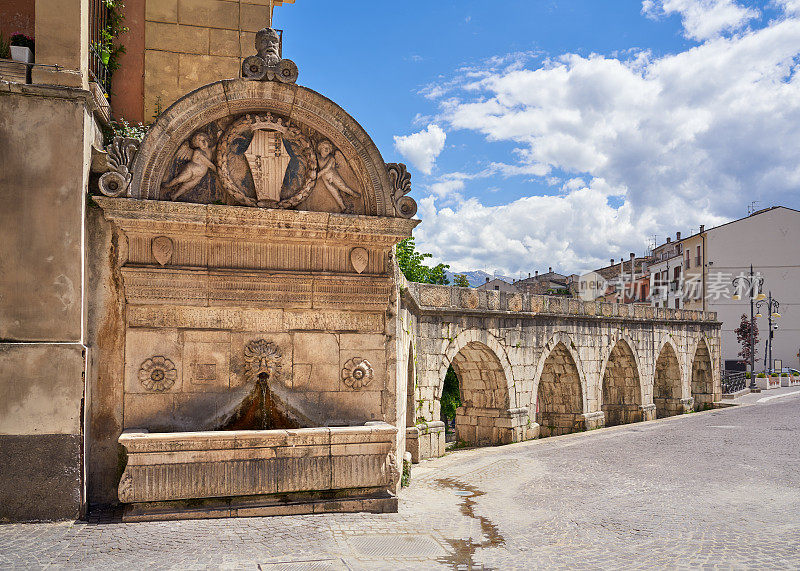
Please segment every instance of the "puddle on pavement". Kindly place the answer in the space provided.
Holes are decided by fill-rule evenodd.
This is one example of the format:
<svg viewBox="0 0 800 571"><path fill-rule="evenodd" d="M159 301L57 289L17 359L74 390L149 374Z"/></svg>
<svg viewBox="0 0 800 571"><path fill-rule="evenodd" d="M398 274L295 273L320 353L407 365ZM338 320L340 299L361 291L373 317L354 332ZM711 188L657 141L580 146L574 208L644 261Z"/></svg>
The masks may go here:
<svg viewBox="0 0 800 571"><path fill-rule="evenodd" d="M483 569L487 571L491 569L482 565L476 565L474 558L476 550L503 546L505 541L498 529L488 518L474 514L474 510L476 498L486 493L472 486L464 484L454 479L437 479L436 482L440 487L453 490L454 495L458 496L461 502L460 511L465 516L480 521L482 536L482 542L476 542L471 538L445 539L451 547L454 552L445 557L439 558L438 562L451 566L455 569L463 570Z"/></svg>

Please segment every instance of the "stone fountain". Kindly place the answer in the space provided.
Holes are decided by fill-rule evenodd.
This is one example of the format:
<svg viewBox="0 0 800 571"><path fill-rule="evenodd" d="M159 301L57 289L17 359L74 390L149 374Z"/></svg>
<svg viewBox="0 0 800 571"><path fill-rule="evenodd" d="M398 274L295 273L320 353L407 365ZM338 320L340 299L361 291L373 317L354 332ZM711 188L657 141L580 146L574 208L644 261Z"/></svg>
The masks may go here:
<svg viewBox="0 0 800 571"><path fill-rule="evenodd" d="M158 117L142 142L119 138L110 145L92 216L90 280L99 300L89 317L97 347L92 368L89 444L95 498L117 493L129 520L395 509L404 435L396 427L405 389L397 384L397 282L392 246L412 233L415 210L404 165L385 164L373 141L352 117L324 96L296 84L298 66L282 57L276 32L266 28L256 35L257 54L244 59L241 78L215 82L184 96Z"/></svg>

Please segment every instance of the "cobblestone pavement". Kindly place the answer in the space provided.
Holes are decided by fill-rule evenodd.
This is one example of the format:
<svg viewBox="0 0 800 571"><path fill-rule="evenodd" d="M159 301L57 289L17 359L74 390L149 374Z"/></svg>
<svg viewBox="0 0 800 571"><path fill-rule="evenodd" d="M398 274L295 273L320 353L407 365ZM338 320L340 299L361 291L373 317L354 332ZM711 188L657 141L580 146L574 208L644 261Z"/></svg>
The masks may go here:
<svg viewBox="0 0 800 571"><path fill-rule="evenodd" d="M0 526L0 567L141 568L353 569L552 568L800 568L800 394L790 394L761 403L600 430L489 449L462 451L414 467L412 486L402 491L400 513L386 515L352 514L126 524L17 524Z"/></svg>

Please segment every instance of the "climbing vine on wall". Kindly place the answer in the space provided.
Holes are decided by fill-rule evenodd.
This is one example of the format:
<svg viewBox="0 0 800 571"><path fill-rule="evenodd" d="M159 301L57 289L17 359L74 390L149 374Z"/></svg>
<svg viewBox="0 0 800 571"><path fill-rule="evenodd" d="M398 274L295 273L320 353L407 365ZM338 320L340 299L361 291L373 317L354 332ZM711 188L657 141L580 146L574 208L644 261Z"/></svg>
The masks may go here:
<svg viewBox="0 0 800 571"><path fill-rule="evenodd" d="M128 32L129 28L124 26L124 16L122 11L124 7L122 0L101 0L106 12L105 24L99 31L99 38L93 42L93 47L109 74L108 86L110 86L110 78L120 66L119 62L121 55L125 53L125 46L118 41L119 36Z"/></svg>

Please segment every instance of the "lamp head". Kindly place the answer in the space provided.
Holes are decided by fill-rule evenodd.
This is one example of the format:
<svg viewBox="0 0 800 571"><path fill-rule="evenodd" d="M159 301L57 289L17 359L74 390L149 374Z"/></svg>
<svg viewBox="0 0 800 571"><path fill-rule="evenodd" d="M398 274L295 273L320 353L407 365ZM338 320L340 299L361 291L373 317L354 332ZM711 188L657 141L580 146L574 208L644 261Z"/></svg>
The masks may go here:
<svg viewBox="0 0 800 571"><path fill-rule="evenodd" d="M741 298L742 297L738 294L734 294L732 299L736 301L740 300Z"/></svg>
<svg viewBox="0 0 800 571"><path fill-rule="evenodd" d="M759 293L756 298L757 301L760 301L766 299L766 295L762 293Z"/></svg>
<svg viewBox="0 0 800 571"><path fill-rule="evenodd" d="M757 318L761 318L762 316L763 315L759 312L755 314L756 319Z"/></svg>
<svg viewBox="0 0 800 571"><path fill-rule="evenodd" d="M772 315L773 318L780 318L781 316L781 314L777 312L774 312Z"/></svg>

